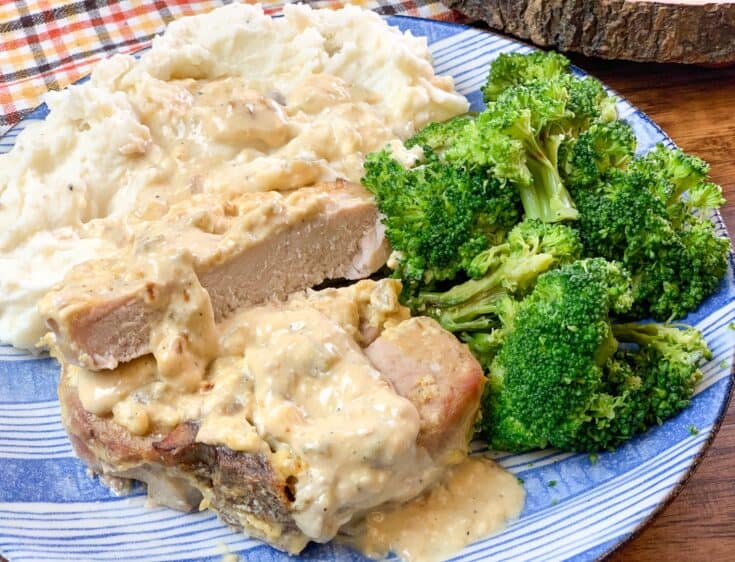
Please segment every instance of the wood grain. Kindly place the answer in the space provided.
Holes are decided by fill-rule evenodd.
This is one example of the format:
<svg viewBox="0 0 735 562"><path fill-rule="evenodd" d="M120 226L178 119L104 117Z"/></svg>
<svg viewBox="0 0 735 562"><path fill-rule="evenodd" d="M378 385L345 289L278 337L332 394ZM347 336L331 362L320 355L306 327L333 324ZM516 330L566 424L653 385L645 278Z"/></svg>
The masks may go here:
<svg viewBox="0 0 735 562"><path fill-rule="evenodd" d="M712 178L722 185L727 199L723 214L730 234L735 233L735 66L721 69L605 61L572 56L575 63L599 78L644 111L666 131L682 149L694 153L710 162ZM695 562L703 559L709 562L735 561L735 402L732 402L721 429L697 470L681 493L640 535L609 558L609 562Z"/></svg>
<svg viewBox="0 0 735 562"><path fill-rule="evenodd" d="M539 46L604 58L643 61L698 63L722 63L735 61L735 2L731 0L708 1L694 0L444 0L448 5L472 18L485 21L491 28L530 41Z"/></svg>

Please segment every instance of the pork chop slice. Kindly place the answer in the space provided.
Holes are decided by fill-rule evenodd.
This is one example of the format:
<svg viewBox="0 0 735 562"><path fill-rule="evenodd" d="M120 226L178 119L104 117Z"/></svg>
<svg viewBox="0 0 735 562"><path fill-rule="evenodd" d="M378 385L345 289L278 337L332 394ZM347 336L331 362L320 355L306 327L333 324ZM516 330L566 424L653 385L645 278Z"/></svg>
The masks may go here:
<svg viewBox="0 0 735 562"><path fill-rule="evenodd" d="M314 286L330 279L360 279L373 273L385 263L389 250L373 199L361 186L340 181L282 194L278 192L249 193L225 202L213 202L202 196L174 207L159 221L137 225L131 246L117 256L80 264L69 273L60 287L48 293L39 304L39 309L55 339L55 345L68 361L93 370L108 369L151 352L150 339L151 327L164 316L172 294L185 289L184 282L190 283L192 270L209 295L215 321L219 322L239 308L260 303L271 297L282 298L295 291Z"/></svg>
<svg viewBox="0 0 735 562"><path fill-rule="evenodd" d="M421 422L420 443L434 455L451 453L454 449L463 449L472 434L475 416L473 405L479 403L485 381L481 367L468 348L440 326L435 320L427 317L417 317L384 329L380 336L365 349L366 354L376 368L386 376L399 394L410 399L419 411Z"/></svg>

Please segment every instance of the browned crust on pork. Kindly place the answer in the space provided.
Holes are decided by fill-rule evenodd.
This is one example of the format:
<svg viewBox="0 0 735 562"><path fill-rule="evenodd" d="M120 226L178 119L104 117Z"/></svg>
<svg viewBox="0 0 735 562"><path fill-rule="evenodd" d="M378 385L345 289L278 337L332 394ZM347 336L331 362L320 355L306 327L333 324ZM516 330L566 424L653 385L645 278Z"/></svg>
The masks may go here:
<svg viewBox="0 0 735 562"><path fill-rule="evenodd" d="M76 388L69 383L67 375L62 374L59 391L63 422L75 451L94 472L102 475L127 477L124 472L154 468L174 469L177 477L184 478L197 489L222 520L237 530L265 541L283 550L296 553L305 546L307 540L297 527L291 515L292 495L289 478L279 474L271 464L268 456L261 453L253 454L235 451L223 446L216 446L195 442L198 426L195 422L183 423L166 435L157 434L141 437L133 435L110 418L94 415L83 408Z"/></svg>

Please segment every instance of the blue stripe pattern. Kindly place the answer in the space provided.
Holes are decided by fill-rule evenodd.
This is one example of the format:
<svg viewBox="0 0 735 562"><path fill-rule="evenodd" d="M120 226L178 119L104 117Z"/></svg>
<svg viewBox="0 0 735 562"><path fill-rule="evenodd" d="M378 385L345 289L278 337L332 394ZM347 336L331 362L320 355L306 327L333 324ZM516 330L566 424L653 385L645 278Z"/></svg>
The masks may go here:
<svg viewBox="0 0 735 562"><path fill-rule="evenodd" d="M143 489L138 485L128 497L116 497L96 480L88 477L84 465L75 458L60 422L56 390L58 370L54 361L0 345L0 552L12 562L71 560L200 561L219 560L226 553L238 553L242 560L286 562L292 558L229 530L211 513L182 514L163 508L147 507ZM521 518L500 534L470 546L452 560L467 562L490 559L594 561L631 535L667 497L688 472L721 419L733 382L730 375L735 332L729 327L735 318L735 293L732 267L717 293L686 320L703 331L715 357L703 368L704 375L690 406L673 419L624 445L617 452L601 454L595 464L587 456L550 450L518 455L489 451L481 442L473 444L474 454L487 454L524 480L528 496ZM394 26L429 38L438 73L454 75L457 88L471 100L473 110L482 109L480 90L490 61L503 52L528 51L526 46L492 34L460 26L401 17L388 18ZM653 122L623 99L618 102L619 113L634 126L642 151L659 142L673 143ZM310 560L366 560L340 545L309 545L302 558ZM0 153L7 152L28 121L44 118L48 110L43 106L0 139ZM720 216L712 218L726 236Z"/></svg>

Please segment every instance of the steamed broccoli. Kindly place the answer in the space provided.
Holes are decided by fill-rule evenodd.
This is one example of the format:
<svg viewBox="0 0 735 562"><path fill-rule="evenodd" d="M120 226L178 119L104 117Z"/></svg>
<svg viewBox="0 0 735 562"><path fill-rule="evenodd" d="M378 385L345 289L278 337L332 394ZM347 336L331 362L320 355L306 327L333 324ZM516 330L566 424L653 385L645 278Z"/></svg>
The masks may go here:
<svg viewBox="0 0 735 562"><path fill-rule="evenodd" d="M607 122L595 122L576 139L566 141L560 148L560 170L568 186L573 198L576 198L580 189L588 189L603 180L610 171L618 169L625 169L633 159L635 153L637 141L631 126L625 121L618 120Z"/></svg>
<svg viewBox="0 0 735 562"><path fill-rule="evenodd" d="M621 318L680 316L695 308L716 286L726 269L728 242L717 236L707 214L722 203L720 188L707 180L708 167L701 160L661 146L636 158L636 138L630 125L616 118L615 101L596 80L575 78L565 57L551 53L501 55L493 64L483 92L488 107L480 113L431 124L406 141L407 155L384 150L366 157L364 184L374 193L395 252L396 274L404 278L402 301L416 313L432 316L465 342L488 374L478 429L494 448L519 451L552 446L575 451L608 450L676 413L687 404L700 377L699 364L710 355L702 335L693 328L664 324L618 324Z"/></svg>
<svg viewBox="0 0 735 562"><path fill-rule="evenodd" d="M424 160L408 170L386 150L371 154L366 159L363 183L375 196L385 224L387 236L399 257L399 272L408 285L451 279L467 267L476 254L501 241L506 233L521 218L517 193L513 187L480 171L444 164L427 149Z"/></svg>
<svg viewBox="0 0 735 562"><path fill-rule="evenodd" d="M698 366L710 353L700 332L682 325L615 323L622 317L653 315L660 319L685 314L713 291L726 269L728 241L717 236L707 214L722 203L720 188L707 180L708 167L701 160L661 146L636 159L636 138L630 125L616 119L615 102L595 79L576 79L566 58L555 54L535 53L528 55L503 55L493 64L483 92L487 107L483 112L429 125L405 143L418 161L407 169L387 150L368 156L364 184L374 193L398 259L398 272L407 284L401 299L414 313L430 315L465 342L489 374L478 429L493 448L521 451L552 446L574 451L608 450L676 413L687 404L701 375Z"/></svg>
<svg viewBox="0 0 735 562"><path fill-rule="evenodd" d="M522 296L532 287L538 275L552 268L579 259L582 248L576 232L565 225L544 223L527 219L510 231L505 242L477 254L467 267L467 271L473 278L442 292L423 290L408 299L407 303L414 312L435 317L448 331L459 332L485 330L498 326L506 295Z"/></svg>
<svg viewBox="0 0 735 562"><path fill-rule="evenodd" d="M493 174L518 184L526 216L552 222L576 219L577 211L560 175L558 157L561 144L576 138L594 122L615 119L614 104L598 82L590 78L579 79L568 73L551 80L540 80L510 87L500 93L477 118L466 123L464 132L458 135L452 146L443 151L447 161L488 168Z"/></svg>
<svg viewBox="0 0 735 562"><path fill-rule="evenodd" d="M594 120L599 118L604 121L616 119L615 99L605 93L601 84L596 80L588 77L574 78L569 59L559 53L535 51L527 54L515 53L504 53L492 62L486 82L482 89L485 104L496 101L504 92L517 86L527 86L539 83L547 83L557 80L565 81L569 88L569 110L577 116L585 116Z"/></svg>
<svg viewBox="0 0 735 562"><path fill-rule="evenodd" d="M692 328L654 324L644 325L611 325L610 315L628 310L632 303L630 279L620 266L599 258L576 261L540 276L532 293L515 306L514 313L506 315L502 334L489 349L492 353L480 429L493 448L519 452L551 445L565 450L586 451L610 449L672 415L686 405L700 376L698 364L710 354L700 333ZM633 347L619 347L619 340L630 343Z"/></svg>
<svg viewBox="0 0 735 562"><path fill-rule="evenodd" d="M466 125L474 119L473 115L465 114L443 122L435 122L426 126L406 141L405 146L410 149L415 146L419 146L429 150L435 154L441 154L455 143L464 132Z"/></svg>
<svg viewBox="0 0 735 562"><path fill-rule="evenodd" d="M698 368L702 360L709 360L712 356L701 333L694 328L681 324L643 324L632 323L613 325L614 336L621 342L636 344L636 349L621 352L621 358L627 361L635 367L636 374L641 377L648 402L646 424L660 423L688 405L696 384L701 378L702 374Z"/></svg>
<svg viewBox="0 0 735 562"><path fill-rule="evenodd" d="M631 306L630 279L618 265L600 259L578 261L541 275L532 293L518 304L500 348L491 363L483 404L482 433L494 449L514 451L567 445L585 421L590 403L601 383L603 366L617 349L609 317L610 311L624 312Z"/></svg>
<svg viewBox="0 0 735 562"><path fill-rule="evenodd" d="M580 232L586 255L621 261L632 274L635 305L632 314L636 317L652 316L662 320L684 316L698 306L715 289L727 269L728 239L718 236L707 214L723 202L720 187L707 180L708 166L699 159L660 145L644 156L633 160L626 169L627 150L618 149L614 160L591 164L583 134L569 155L568 179L580 216L575 226ZM590 179L596 174L600 175L596 183Z"/></svg>
<svg viewBox="0 0 735 562"><path fill-rule="evenodd" d="M625 441L672 416L688 405L696 384L702 377L699 367L701 361L712 357L701 334L695 329L685 325L647 324L613 324L613 333L616 339L633 347L621 347L604 365L602 384L587 411L588 418L569 442L560 446L574 450L591 451L614 448Z"/></svg>
<svg viewBox="0 0 735 562"><path fill-rule="evenodd" d="M527 54L509 53L502 53L492 62L486 82L482 89L483 99L486 103L494 101L504 90L517 85L524 85L538 81L546 81L570 73L570 61L563 55L553 52L535 51Z"/></svg>
<svg viewBox="0 0 735 562"><path fill-rule="evenodd" d="M487 108L475 116L468 115L426 127L405 144L409 147L418 145L433 152L443 162L473 170L484 170L488 176L513 183L518 188L526 217L551 222L576 219L578 213L559 173L558 152L561 144L575 139L593 123L616 119L615 100L606 93L599 82L590 78L580 79L571 74L568 61L561 55L550 53L535 53L531 55L508 54L493 62L485 89Z"/></svg>

